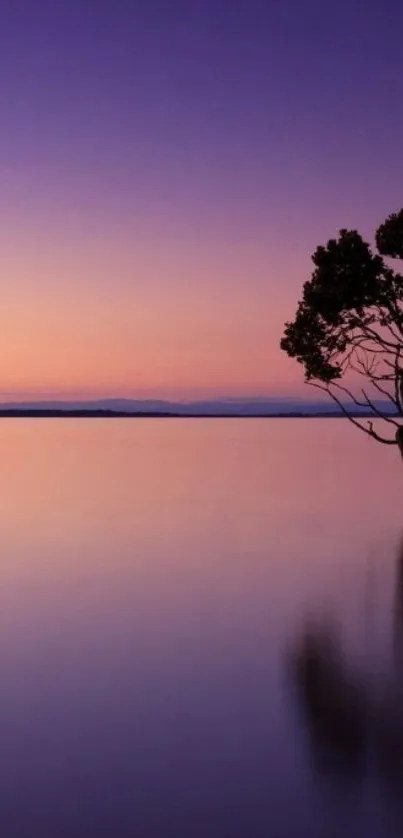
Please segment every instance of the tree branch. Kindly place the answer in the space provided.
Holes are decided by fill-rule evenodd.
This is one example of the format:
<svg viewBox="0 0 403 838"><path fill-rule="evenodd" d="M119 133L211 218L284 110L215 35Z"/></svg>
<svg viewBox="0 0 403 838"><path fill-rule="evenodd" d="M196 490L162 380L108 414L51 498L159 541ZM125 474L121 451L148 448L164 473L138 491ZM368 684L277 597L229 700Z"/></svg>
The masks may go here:
<svg viewBox="0 0 403 838"><path fill-rule="evenodd" d="M362 388L362 392L367 404L371 409L378 417L391 424L398 428L400 427L400 423L396 421L379 410L373 402L369 398Z"/></svg>
<svg viewBox="0 0 403 838"><path fill-rule="evenodd" d="M377 379L371 377L371 383L378 391L379 392L388 398L395 407L396 408L399 413L400 411L400 407L398 403L392 395L392 394L387 391L387 390L380 386Z"/></svg>
<svg viewBox="0 0 403 838"><path fill-rule="evenodd" d="M315 382L309 382L310 385L328 394L332 400L336 403L346 418L354 425L370 437L384 444L393 445L398 444L396 439L391 440L383 438L373 430L373 423L369 421L368 424L368 428L364 427L357 419L350 414L343 404L330 389L330 385L321 385Z"/></svg>

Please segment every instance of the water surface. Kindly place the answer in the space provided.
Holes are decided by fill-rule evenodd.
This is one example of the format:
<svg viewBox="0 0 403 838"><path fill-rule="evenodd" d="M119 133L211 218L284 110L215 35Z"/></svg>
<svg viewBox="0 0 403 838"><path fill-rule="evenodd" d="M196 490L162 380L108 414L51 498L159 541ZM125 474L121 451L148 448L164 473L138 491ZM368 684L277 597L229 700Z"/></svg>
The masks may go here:
<svg viewBox="0 0 403 838"><path fill-rule="evenodd" d="M403 784L400 780L399 711L400 589L399 545L403 536L403 468L396 449L377 445L342 420L21 420L0 422L0 827L6 838L105 836L153 838L268 838L401 835L403 830Z"/></svg>

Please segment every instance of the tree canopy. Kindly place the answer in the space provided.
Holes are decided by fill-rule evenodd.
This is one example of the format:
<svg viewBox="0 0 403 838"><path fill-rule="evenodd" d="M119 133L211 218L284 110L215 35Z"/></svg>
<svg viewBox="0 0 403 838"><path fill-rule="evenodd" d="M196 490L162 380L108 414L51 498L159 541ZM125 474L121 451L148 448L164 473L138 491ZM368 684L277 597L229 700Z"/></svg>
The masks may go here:
<svg viewBox="0 0 403 838"><path fill-rule="evenodd" d="M312 257L314 268L311 279L305 282L294 320L286 323L281 348L304 367L306 381L326 392L355 424L373 438L387 444L398 444L403 453L402 427L398 417L403 417L403 276L384 258L403 259L403 210L388 217L375 234L376 249L367 244L356 230L341 229L338 238L329 240L326 246L319 246ZM373 421L357 418L356 413L364 408L383 420L394 433L384 433L374 429Z"/></svg>

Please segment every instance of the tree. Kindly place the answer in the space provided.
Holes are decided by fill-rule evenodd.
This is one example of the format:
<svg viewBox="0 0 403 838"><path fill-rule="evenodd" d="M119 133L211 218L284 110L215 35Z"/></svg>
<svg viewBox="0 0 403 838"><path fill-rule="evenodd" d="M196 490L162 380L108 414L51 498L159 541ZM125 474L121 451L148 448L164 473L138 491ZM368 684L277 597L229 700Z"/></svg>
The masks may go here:
<svg viewBox="0 0 403 838"><path fill-rule="evenodd" d="M376 252L365 242L357 231L342 229L338 238L329 240L326 246L319 246L312 257L314 268L311 278L305 283L294 321L286 323L281 348L304 367L306 382L326 392L353 423L372 438L384 444L397 444L403 456L403 426L400 420L403 416L403 277L382 257L403 258L403 210L389 216L376 232ZM372 421L357 417L357 413L364 408L382 421L389 432L376 430Z"/></svg>

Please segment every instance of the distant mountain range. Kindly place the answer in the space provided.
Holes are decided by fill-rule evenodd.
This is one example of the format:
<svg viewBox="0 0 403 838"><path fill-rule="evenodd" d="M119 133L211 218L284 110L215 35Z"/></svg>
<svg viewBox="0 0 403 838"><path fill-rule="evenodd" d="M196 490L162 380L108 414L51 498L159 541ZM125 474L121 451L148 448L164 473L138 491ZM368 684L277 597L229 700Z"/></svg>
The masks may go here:
<svg viewBox="0 0 403 838"><path fill-rule="evenodd" d="M0 416L48 415L57 416L61 415L78 416L128 416L133 415L160 416L215 417L302 416L338 416L341 412L332 401L306 401L302 399L284 398L240 398L187 402L156 400L111 398L88 401L66 401L56 400L13 402L0 403ZM385 401L374 401L377 410L392 413L391 404ZM373 415L371 410L354 406L354 412L350 404L349 410L356 415Z"/></svg>

